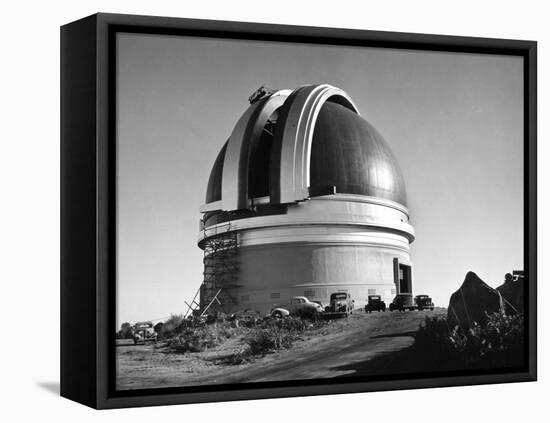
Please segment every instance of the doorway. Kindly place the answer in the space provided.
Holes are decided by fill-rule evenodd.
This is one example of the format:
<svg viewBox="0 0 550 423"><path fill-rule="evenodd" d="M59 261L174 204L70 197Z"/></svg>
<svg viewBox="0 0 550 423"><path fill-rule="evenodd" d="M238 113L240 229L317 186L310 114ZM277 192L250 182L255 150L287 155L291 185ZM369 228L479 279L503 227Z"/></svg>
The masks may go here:
<svg viewBox="0 0 550 423"><path fill-rule="evenodd" d="M412 277L411 266L399 263L399 293L412 293Z"/></svg>

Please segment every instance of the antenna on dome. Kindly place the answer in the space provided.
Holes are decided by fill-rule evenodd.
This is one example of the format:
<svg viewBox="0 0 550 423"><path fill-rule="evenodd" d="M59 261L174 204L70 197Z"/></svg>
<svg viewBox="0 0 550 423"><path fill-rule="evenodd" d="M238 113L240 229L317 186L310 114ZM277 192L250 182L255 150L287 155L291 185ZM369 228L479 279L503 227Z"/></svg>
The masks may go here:
<svg viewBox="0 0 550 423"><path fill-rule="evenodd" d="M252 104L258 101L262 98L266 96L270 95L276 92L276 90L275 89L271 89L265 86L266 85L261 85L256 91L252 93L248 99L249 103Z"/></svg>

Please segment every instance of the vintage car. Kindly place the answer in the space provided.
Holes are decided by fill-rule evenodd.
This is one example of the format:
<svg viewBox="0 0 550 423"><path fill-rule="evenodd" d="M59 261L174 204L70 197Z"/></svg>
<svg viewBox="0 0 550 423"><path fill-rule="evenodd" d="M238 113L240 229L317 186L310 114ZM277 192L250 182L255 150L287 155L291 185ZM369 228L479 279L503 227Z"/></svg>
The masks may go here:
<svg viewBox="0 0 550 423"><path fill-rule="evenodd" d="M290 301L286 308L287 308L290 314L294 314L298 313L303 310L314 310L318 312L322 312L322 306L317 303L310 301L307 297L301 296L294 296Z"/></svg>
<svg viewBox="0 0 550 423"><path fill-rule="evenodd" d="M352 300L350 294L346 292L337 292L330 295L330 301L329 305L325 309L325 313L343 313L347 316L348 313L352 313L354 308L354 300Z"/></svg>
<svg viewBox="0 0 550 423"><path fill-rule="evenodd" d="M312 302L320 305L323 310L324 310L324 307L321 301L319 301L313 300Z"/></svg>
<svg viewBox="0 0 550 423"><path fill-rule="evenodd" d="M417 295L414 299L415 304L418 310L421 311L425 309L433 310L434 308L434 304L432 300L432 298L427 295Z"/></svg>
<svg viewBox="0 0 550 423"><path fill-rule="evenodd" d="M291 314L290 313L287 309L280 307L276 307L271 310L270 315L273 317L279 318L283 318L288 316Z"/></svg>
<svg viewBox="0 0 550 423"><path fill-rule="evenodd" d="M291 298L288 304L284 305L278 305L274 307L271 311L271 315L275 317L284 317L287 315L301 316L304 317L308 315L312 315L323 312L323 310L321 305L315 302L310 301L307 297L300 296L296 296Z"/></svg>
<svg viewBox="0 0 550 423"><path fill-rule="evenodd" d="M134 344L144 343L149 342L155 342L156 344L158 334L154 329L153 322L139 322L134 325L133 330L133 338Z"/></svg>
<svg viewBox="0 0 550 423"><path fill-rule="evenodd" d="M390 311L394 311L395 310L399 311L414 310L417 308L413 300L412 294L398 294L393 300L389 307Z"/></svg>
<svg viewBox="0 0 550 423"><path fill-rule="evenodd" d="M386 303L382 300L380 295L369 295L368 297L368 301L364 309L366 313L371 313L372 311L385 312L386 308Z"/></svg>

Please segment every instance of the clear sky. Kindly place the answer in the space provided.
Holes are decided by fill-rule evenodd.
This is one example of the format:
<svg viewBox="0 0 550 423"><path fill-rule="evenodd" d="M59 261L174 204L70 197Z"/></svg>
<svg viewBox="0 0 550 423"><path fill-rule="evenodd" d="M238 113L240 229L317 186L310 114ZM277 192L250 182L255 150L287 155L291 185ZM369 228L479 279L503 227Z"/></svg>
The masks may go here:
<svg viewBox="0 0 550 423"><path fill-rule="evenodd" d="M118 157L117 270L117 323L159 319L184 310L202 282L202 252L197 246L200 214L199 207L204 202L206 186L214 159L248 104L247 97L262 84L280 89L315 83L327 83L343 89L351 96L363 116L376 127L390 145L405 175L411 221L417 233L411 248L414 293L430 293L437 305L447 306L450 294L458 288L468 270L473 270L490 285L499 286L506 272L523 268L523 59L505 56L447 53L168 36L124 34L118 36L118 101L117 144Z"/></svg>

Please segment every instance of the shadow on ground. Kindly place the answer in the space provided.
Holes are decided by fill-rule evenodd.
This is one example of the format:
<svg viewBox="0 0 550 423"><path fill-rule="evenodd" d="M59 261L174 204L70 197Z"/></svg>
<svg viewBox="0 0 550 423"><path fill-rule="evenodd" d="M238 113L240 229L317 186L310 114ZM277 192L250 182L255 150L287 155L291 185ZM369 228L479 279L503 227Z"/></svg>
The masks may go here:
<svg viewBox="0 0 550 423"><path fill-rule="evenodd" d="M37 382L36 385L46 391L54 395L59 396L60 394L60 383L57 381L53 382Z"/></svg>
<svg viewBox="0 0 550 423"><path fill-rule="evenodd" d="M348 376L373 376L399 374L414 373L427 370L411 364L412 347L408 347L400 350L385 354L363 361L353 363L342 366L333 367L332 369L338 371L354 371ZM392 335L395 336L404 336L402 335Z"/></svg>
<svg viewBox="0 0 550 423"><path fill-rule="evenodd" d="M409 336L413 338L416 333L416 331L407 331L409 332L392 333L388 334L371 336L370 339L389 338L405 337Z"/></svg>

